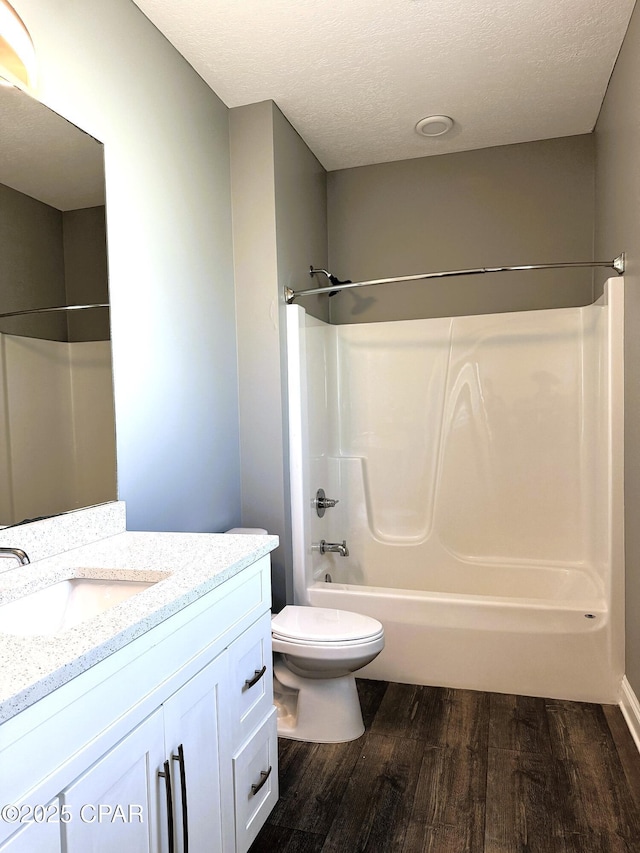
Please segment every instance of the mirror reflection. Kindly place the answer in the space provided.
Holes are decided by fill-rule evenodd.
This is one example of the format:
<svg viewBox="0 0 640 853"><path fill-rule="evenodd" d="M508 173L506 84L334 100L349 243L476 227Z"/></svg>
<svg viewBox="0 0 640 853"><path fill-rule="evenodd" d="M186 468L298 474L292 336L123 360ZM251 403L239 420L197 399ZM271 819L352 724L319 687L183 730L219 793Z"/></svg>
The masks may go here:
<svg viewBox="0 0 640 853"><path fill-rule="evenodd" d="M108 303L103 145L20 90L0 85L0 315L17 312L16 316L0 318L0 525L6 525L116 499L115 436L108 307L44 312L45 308Z"/></svg>

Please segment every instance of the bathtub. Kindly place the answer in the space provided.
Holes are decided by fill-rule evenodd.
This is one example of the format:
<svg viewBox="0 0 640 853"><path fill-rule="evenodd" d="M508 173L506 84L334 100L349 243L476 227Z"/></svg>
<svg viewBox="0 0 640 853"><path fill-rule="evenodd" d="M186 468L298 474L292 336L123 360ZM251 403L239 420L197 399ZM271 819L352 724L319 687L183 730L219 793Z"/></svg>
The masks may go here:
<svg viewBox="0 0 640 853"><path fill-rule="evenodd" d="M609 280L604 297L592 306L510 314L333 326L306 315L299 306L288 306L289 411L294 603L355 611L378 619L385 627L386 649L359 674L372 679L594 702L617 702L624 668L623 391L623 280ZM321 515L315 512L314 498L319 487L339 503ZM320 541L348 543L349 556L321 553Z"/></svg>
<svg viewBox="0 0 640 853"><path fill-rule="evenodd" d="M400 682L607 703L616 701L621 676L616 667L610 641L609 613L605 599L597 595L594 585L587 576L578 592L579 578L573 577L569 583L561 571L555 596L546 598L531 596L531 588L522 590L522 595L496 596L443 591L429 592L329 582L314 582L307 590L309 605L355 611L378 619L385 627L385 648L376 660L359 672L360 677ZM545 593L551 594L551 583L547 583Z"/></svg>

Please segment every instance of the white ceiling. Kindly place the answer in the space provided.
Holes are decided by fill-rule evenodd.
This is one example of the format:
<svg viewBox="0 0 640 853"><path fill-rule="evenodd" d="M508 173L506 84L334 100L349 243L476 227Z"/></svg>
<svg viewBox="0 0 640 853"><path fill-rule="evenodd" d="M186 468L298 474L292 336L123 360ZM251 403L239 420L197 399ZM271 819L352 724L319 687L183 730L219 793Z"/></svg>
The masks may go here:
<svg viewBox="0 0 640 853"><path fill-rule="evenodd" d="M229 107L273 99L328 170L590 132L594 126L635 0L296 0L134 0L141 9ZM439 139L426 139L413 132L417 120L432 114L449 114L456 122L453 131Z"/></svg>

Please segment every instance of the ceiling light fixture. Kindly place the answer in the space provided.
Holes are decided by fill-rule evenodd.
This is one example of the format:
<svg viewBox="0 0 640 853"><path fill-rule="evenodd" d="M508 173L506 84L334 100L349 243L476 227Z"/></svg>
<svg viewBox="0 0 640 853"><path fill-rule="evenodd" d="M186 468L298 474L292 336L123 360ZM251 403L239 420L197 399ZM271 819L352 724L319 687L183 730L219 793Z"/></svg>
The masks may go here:
<svg viewBox="0 0 640 853"><path fill-rule="evenodd" d="M36 58L33 43L26 27L12 6L5 0L0 0L0 82L4 82L24 88L32 89L35 83L36 71Z"/></svg>
<svg viewBox="0 0 640 853"><path fill-rule="evenodd" d="M428 137L437 137L445 134L450 131L454 124L453 118L443 115L433 115L420 120L415 127L415 131L420 135Z"/></svg>

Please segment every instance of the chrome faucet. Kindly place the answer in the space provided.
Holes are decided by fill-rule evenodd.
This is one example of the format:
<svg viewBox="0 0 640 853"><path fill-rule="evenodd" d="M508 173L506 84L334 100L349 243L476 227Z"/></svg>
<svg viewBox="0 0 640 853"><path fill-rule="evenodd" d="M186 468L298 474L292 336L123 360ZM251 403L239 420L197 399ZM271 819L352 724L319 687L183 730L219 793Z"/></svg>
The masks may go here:
<svg viewBox="0 0 640 853"><path fill-rule="evenodd" d="M313 507L316 509L317 515L321 518L323 517L327 508L333 508L340 501L337 499L333 499L327 498L324 490L321 488L317 490L316 496L312 502Z"/></svg>
<svg viewBox="0 0 640 853"><path fill-rule="evenodd" d="M349 550L345 540L341 543L331 543L321 539L320 543L312 545L312 550L317 550L322 554L329 552L334 552L339 554L344 557L349 556Z"/></svg>
<svg viewBox="0 0 640 853"><path fill-rule="evenodd" d="M30 563L30 559L23 549L18 548L0 547L0 558L12 558L18 561L19 565L26 565Z"/></svg>

